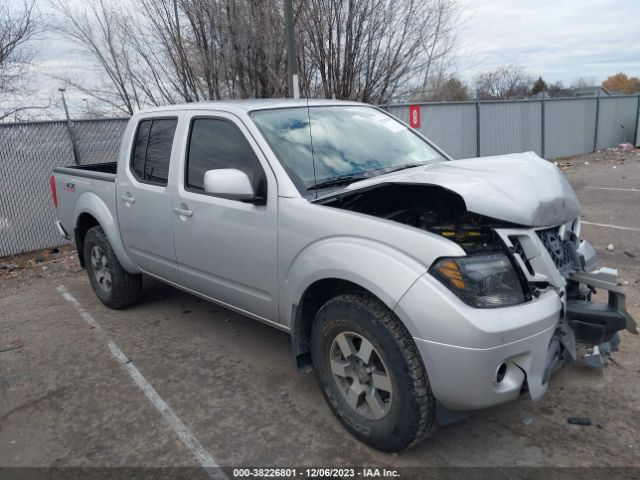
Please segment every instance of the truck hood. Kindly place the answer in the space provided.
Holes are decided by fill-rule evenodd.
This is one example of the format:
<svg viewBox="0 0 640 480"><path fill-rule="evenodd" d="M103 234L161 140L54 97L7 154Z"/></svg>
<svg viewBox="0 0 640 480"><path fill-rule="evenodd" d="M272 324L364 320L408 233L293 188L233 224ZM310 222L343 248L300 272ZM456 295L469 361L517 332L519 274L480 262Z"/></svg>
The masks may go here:
<svg viewBox="0 0 640 480"><path fill-rule="evenodd" d="M539 227L560 225L578 217L580 212L580 207L577 197L562 172L553 164L539 157L533 151L524 153L440 162L403 171L382 175L349 185L345 191L366 188L385 183L437 185L459 194L463 199L468 211L489 217L525 226Z"/></svg>

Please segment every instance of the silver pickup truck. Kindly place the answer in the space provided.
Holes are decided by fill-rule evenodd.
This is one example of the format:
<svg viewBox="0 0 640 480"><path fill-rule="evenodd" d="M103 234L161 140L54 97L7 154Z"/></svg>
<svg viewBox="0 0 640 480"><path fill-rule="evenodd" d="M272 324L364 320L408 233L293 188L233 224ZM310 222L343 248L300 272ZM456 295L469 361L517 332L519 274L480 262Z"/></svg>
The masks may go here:
<svg viewBox="0 0 640 480"><path fill-rule="evenodd" d="M526 391L535 400L544 396L552 372L576 358L576 346L585 346L593 362L617 347L619 330L637 331L617 282L615 269L595 269L595 251L580 235L579 202L558 167L530 153L453 161L435 145L384 111L361 103L334 101L253 100L178 105L135 114L126 126L117 162L55 169L51 184L61 234L74 240L95 293L108 308L124 308L141 300L142 273L290 333L294 363L302 372L313 368L327 403L346 428L365 443L383 451L401 451L424 438L437 427L467 412L514 400ZM608 291L608 304L590 301L596 288Z"/></svg>

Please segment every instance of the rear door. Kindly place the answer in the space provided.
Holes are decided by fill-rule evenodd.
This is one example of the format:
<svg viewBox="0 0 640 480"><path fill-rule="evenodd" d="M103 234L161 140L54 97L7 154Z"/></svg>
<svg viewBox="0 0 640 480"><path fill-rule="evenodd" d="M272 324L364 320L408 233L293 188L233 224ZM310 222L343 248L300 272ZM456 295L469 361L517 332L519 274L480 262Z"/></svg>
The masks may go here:
<svg viewBox="0 0 640 480"><path fill-rule="evenodd" d="M265 320L277 320L277 191L275 178L266 160L243 124L230 114L204 115L195 114L190 120L183 165L178 175L177 191L173 200L173 221L176 253L182 278L182 284L197 292ZM256 192L266 200L262 206L205 194L203 187L204 174L207 170L233 168L243 170L250 178Z"/></svg>
<svg viewBox="0 0 640 480"><path fill-rule="evenodd" d="M175 143L174 139L178 123L178 116L142 117L135 131L129 158L125 170L118 173L116 195L119 228L126 248L133 261L144 271L174 282L179 281L179 273L175 253L172 227L171 196L168 190L169 167Z"/></svg>

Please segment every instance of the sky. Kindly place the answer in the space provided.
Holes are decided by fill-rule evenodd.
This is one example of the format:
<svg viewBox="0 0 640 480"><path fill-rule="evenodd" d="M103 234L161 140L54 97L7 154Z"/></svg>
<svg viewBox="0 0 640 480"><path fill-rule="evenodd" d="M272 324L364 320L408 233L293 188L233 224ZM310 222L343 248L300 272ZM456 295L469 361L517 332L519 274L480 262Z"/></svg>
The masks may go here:
<svg viewBox="0 0 640 480"><path fill-rule="evenodd" d="M479 72L492 70L502 65L514 64L521 66L533 76L541 76L548 82L562 81L566 86L578 78L585 78L599 83L610 75L622 71L633 76L640 76L640 20L638 16L639 0L461 0L464 6L462 24L458 39L460 45L457 54L457 70L463 78L470 79Z"/></svg>
<svg viewBox="0 0 640 480"><path fill-rule="evenodd" d="M463 79L470 81L479 73L511 64L522 66L531 76L542 76L549 84L560 80L567 86L580 77L597 85L609 75L622 71L631 75L640 76L640 23L638 19L638 0L457 0L463 6L454 68ZM64 86L62 82L51 77L71 75L78 81L100 78L99 74L86 59L74 52L75 46L47 32L36 43L37 55L35 59L34 73L39 87L34 100L42 105L50 101L60 103L58 88ZM72 114L81 115L93 101L82 93L69 88L66 92ZM42 9L46 10L47 0L37 0Z"/></svg>

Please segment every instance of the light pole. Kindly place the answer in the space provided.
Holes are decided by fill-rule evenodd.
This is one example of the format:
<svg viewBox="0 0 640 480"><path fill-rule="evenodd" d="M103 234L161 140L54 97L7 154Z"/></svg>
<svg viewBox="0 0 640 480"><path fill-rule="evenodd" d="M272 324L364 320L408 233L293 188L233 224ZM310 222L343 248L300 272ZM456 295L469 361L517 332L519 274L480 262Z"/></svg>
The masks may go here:
<svg viewBox="0 0 640 480"><path fill-rule="evenodd" d="M291 96L296 99L300 97L299 86L299 80L297 72L296 63L295 38L293 12L292 0L284 0L284 8L287 44L287 61L290 97Z"/></svg>
<svg viewBox="0 0 640 480"><path fill-rule="evenodd" d="M58 89L61 93L62 101L65 113L67 124L67 128L68 132L71 142L74 161L76 165L80 165L80 160L76 141L75 134L69 113L66 101L64 94L65 90L63 87Z"/></svg>

